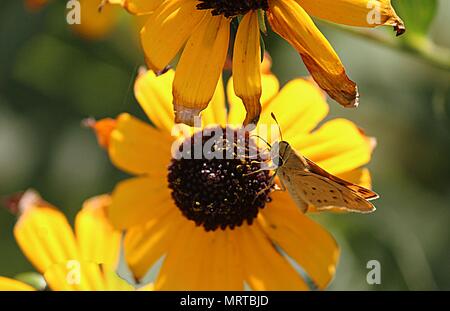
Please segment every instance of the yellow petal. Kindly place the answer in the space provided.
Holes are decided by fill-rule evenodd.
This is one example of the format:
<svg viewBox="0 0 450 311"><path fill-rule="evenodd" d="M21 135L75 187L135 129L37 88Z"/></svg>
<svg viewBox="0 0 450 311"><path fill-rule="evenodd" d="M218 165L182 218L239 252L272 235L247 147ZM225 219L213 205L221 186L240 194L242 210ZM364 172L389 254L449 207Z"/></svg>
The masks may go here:
<svg viewBox="0 0 450 311"><path fill-rule="evenodd" d="M65 216L59 211L45 202L35 202L25 207L14 228L14 235L18 244L22 251L39 272L43 272L51 266L56 263L66 262L67 260L80 258L73 232Z"/></svg>
<svg viewBox="0 0 450 311"><path fill-rule="evenodd" d="M143 286L138 288L137 290L140 291L154 291L154 284L152 283L148 283L150 284L147 284Z"/></svg>
<svg viewBox="0 0 450 311"><path fill-rule="evenodd" d="M120 8L112 6L106 6L99 10L102 0L78 0L80 4L81 12L80 16L81 18L80 24L76 24L72 25L73 30L80 35L85 38L90 39L97 39L105 36L112 29L115 24L117 20L118 11Z"/></svg>
<svg viewBox="0 0 450 311"><path fill-rule="evenodd" d="M105 286L105 290L112 291L131 291L136 289L126 281L119 276L114 270L109 269L105 269L105 267L101 267L102 269L103 278ZM151 290L147 286L147 290Z"/></svg>
<svg viewBox="0 0 450 311"><path fill-rule="evenodd" d="M104 290L104 285L102 281L101 271L98 264L92 263L81 262L77 260L68 260L68 261L53 265L47 268L44 274L44 276L49 287L54 291L81 291Z"/></svg>
<svg viewBox="0 0 450 311"><path fill-rule="evenodd" d="M227 85L227 96L230 107L228 117L228 123L233 125L240 126L243 122L245 118L246 112L242 100L235 95L234 88L233 78L230 78ZM261 97L261 103L264 108L270 101L278 93L279 89L279 82L276 76L271 74L263 74L261 77L262 92Z"/></svg>
<svg viewBox="0 0 450 311"><path fill-rule="evenodd" d="M261 126L268 125L266 126L276 125L271 116L271 112L275 115L279 123L282 133L284 139L292 143L293 140L300 135L308 133L316 127L320 121L324 119L329 111L329 107L326 101L323 93L314 82L303 79L295 79L286 84L278 94L264 107L260 122ZM268 132L268 137L273 141L279 138L278 128L274 128L275 131Z"/></svg>
<svg viewBox="0 0 450 311"><path fill-rule="evenodd" d="M160 206L155 212L154 216L148 219L146 224L142 226L134 226L127 231L124 242L124 248L126 261L137 279L141 279L153 265L159 259L170 249L172 244L176 242L181 227L188 222L188 221L172 203L170 206L164 207Z"/></svg>
<svg viewBox="0 0 450 311"><path fill-rule="evenodd" d="M201 114L202 118L203 126L213 125L217 125L225 126L227 121L227 112L225 100L225 94L222 77L220 78L217 85L215 92L211 101L206 109Z"/></svg>
<svg viewBox="0 0 450 311"><path fill-rule="evenodd" d="M0 291L34 291L35 289L31 286L25 283L12 279L0 276Z"/></svg>
<svg viewBox="0 0 450 311"><path fill-rule="evenodd" d="M272 60L272 59L270 55L266 50L264 53L264 55L261 65L260 63L261 73L264 74L271 74Z"/></svg>
<svg viewBox="0 0 450 311"><path fill-rule="evenodd" d="M128 10L131 13L138 15L148 14L156 10L165 0L107 0L111 3L118 2L122 4L124 8Z"/></svg>
<svg viewBox="0 0 450 311"><path fill-rule="evenodd" d="M106 216L106 209L111 203L110 196L104 195L87 200L84 204L82 209L77 215L75 221L75 228L76 236L80 252L81 260L105 265L115 270L119 258L121 237L121 233L113 228Z"/></svg>
<svg viewBox="0 0 450 311"><path fill-rule="evenodd" d="M366 27L375 27L381 25L389 25L394 27L398 34L404 33L405 28L403 22L397 15L391 4L391 0L379 0L375 1L371 0L297 0L298 3L311 15L337 23L353 26Z"/></svg>
<svg viewBox="0 0 450 311"><path fill-rule="evenodd" d="M165 210L171 201L170 188L169 190L166 176L154 176L150 177L139 177L126 180L118 183L112 194L112 201L108 209L108 218L115 227L119 229L125 229L137 225L143 224L154 217L155 213L159 213L161 210Z"/></svg>
<svg viewBox="0 0 450 311"><path fill-rule="evenodd" d="M135 82L134 90L136 98L140 105L147 115L157 128L164 129L167 133L171 132L174 125L174 115L172 103L173 98L172 95L172 85L175 72L172 69L161 75L157 75L152 71L148 71L139 75Z"/></svg>
<svg viewBox="0 0 450 311"><path fill-rule="evenodd" d="M55 291L97 291L120 290L133 290L133 287L118 277L114 271L91 262L78 261L72 260L65 263L55 264L45 271L44 276L50 288Z"/></svg>
<svg viewBox="0 0 450 311"><path fill-rule="evenodd" d="M356 107L358 104L358 93L356 84L347 77L345 70L339 58L332 47L301 6L294 0L273 0L269 2L270 8L267 15L272 29L292 45L300 54L307 68L319 86L327 92L329 96L345 107Z"/></svg>
<svg viewBox="0 0 450 311"><path fill-rule="evenodd" d="M208 282L206 281L211 276L201 273L203 263L207 261L210 251L209 247L211 244L210 240L213 238L213 234L206 232L202 227L198 227L192 222L185 221L179 230L179 234L173 242L166 256L155 284L155 290L207 290L206 286Z"/></svg>
<svg viewBox="0 0 450 311"><path fill-rule="evenodd" d="M338 177L345 180L355 184L359 185L368 189L372 188L371 176L369 170L366 168L358 168L338 175Z"/></svg>
<svg viewBox="0 0 450 311"><path fill-rule="evenodd" d="M291 141L291 145L302 154L314 162L327 171L335 175L344 173L360 167L368 163L371 157L371 148L364 135L355 124L345 119L333 119L322 126L316 131L308 135L302 135Z"/></svg>
<svg viewBox="0 0 450 311"><path fill-rule="evenodd" d="M335 240L327 231L304 215L290 198L288 194L284 192L274 192L272 195L272 202L261 212L263 217L260 220L265 231L269 236L273 240L293 259L300 265L318 286L320 289L324 289L330 282L334 276L339 254L339 250Z"/></svg>
<svg viewBox="0 0 450 311"><path fill-rule="evenodd" d="M149 173L159 175L166 175L168 166L171 158L171 150L172 138L165 132L158 130L135 118L128 114L124 113L117 118L117 126L111 134L109 150L109 155L113 163L119 168L132 174L136 175Z"/></svg>
<svg viewBox="0 0 450 311"><path fill-rule="evenodd" d="M196 10L197 0L171 0L163 2L154 13L150 15L148 20L141 31L141 41L145 55L147 64L153 71L158 72L164 69L175 56L186 42L193 31L205 15L207 11L200 11Z"/></svg>
<svg viewBox="0 0 450 311"><path fill-rule="evenodd" d="M201 281L201 289L210 290L244 290L244 278L241 261L237 244L233 231L229 230L219 230L207 234L212 235L205 243L203 247L209 251L206 255L206 259L202 257L202 262L200 275L202 276Z"/></svg>
<svg viewBox="0 0 450 311"><path fill-rule="evenodd" d="M117 122L115 119L107 118L96 121L90 118L83 121L84 125L94 130L97 137L98 144L104 149L108 149L110 144L110 140L112 131L116 128Z"/></svg>
<svg viewBox="0 0 450 311"><path fill-rule="evenodd" d="M261 98L261 74L260 67L261 63L260 36L257 11L251 11L244 16L239 24L234 44L233 61L232 69L233 73L234 88L236 95L242 99L247 112L244 122L244 126L251 123L257 124L261 111L260 96Z"/></svg>
<svg viewBox="0 0 450 311"><path fill-rule="evenodd" d="M234 230L236 235L236 241L238 242L241 261L243 268L246 281L253 290L308 290L309 288L302 278L279 252L275 248L268 237L257 223L250 226L245 225Z"/></svg>
<svg viewBox="0 0 450 311"><path fill-rule="evenodd" d="M175 122L193 125L195 116L199 115L200 111L206 108L214 93L224 65L227 53L228 47L230 29L230 21L222 16L215 16L207 15L198 26L188 41L177 66L173 87L175 117Z"/></svg>

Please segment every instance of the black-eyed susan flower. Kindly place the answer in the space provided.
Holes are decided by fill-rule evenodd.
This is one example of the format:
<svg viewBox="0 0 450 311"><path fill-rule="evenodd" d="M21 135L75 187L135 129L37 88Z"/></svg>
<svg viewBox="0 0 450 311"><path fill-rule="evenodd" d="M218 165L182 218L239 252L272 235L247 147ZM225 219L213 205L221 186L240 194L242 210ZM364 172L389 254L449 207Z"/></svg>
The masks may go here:
<svg viewBox="0 0 450 311"><path fill-rule="evenodd" d="M312 21L310 15L351 26L373 27L381 25L393 25L399 34L404 31L403 23L393 9L389 0L200 0L127 0L123 5L131 12L142 15L151 13L141 32L141 40L148 66L157 73L163 70L182 48L183 50L177 66L177 72L173 81L174 107L176 121L192 125L194 117L206 108L212 97L225 62L230 41L234 42L232 68L235 81L233 90L242 100L248 112L243 124L257 122L261 111L260 98L262 93L259 66L261 60L260 43L260 33L266 15L273 30L290 43L300 54L306 66L319 86L344 107L353 107L358 105L358 93L356 84L349 79L339 58L329 43ZM230 22L240 20L234 40L230 40Z"/></svg>
<svg viewBox="0 0 450 311"><path fill-rule="evenodd" d="M286 192L271 192L271 175L262 169L261 159L247 160L243 158L207 159L205 155L192 159L173 157L173 143L178 137L170 136L174 125L171 86L176 74L172 69L158 76L151 71L141 74L135 82L135 96L154 125L147 124L126 113L122 114L115 119L103 119L92 125L96 131L101 145L107 148L110 159L119 168L135 176L118 184L112 194L112 202L108 209L108 217L116 228L125 231L124 250L126 260L137 279L141 279L156 262L163 262L155 282L155 290L242 290L246 284L254 290L305 290L309 288L305 279L290 263L296 262L319 289L324 289L333 278L339 254L338 246L332 236L323 228L300 211ZM334 119L317 128L318 123L327 115L328 107L322 92L312 81L296 78L279 90L279 83L274 75L262 73L262 121L269 117L270 111L277 115L285 136L295 148L330 172L353 182L367 186L370 180L368 171L362 167L370 161L372 147L368 139L352 122L342 119ZM210 104L203 114L204 128L188 131L180 138L205 148L205 139L211 136L209 129L228 129L227 134L217 137L218 141L231 142L223 145L225 149L234 148L232 137L241 129L228 124L239 124L245 113L241 100L235 95L232 80L227 86L230 110L225 109L225 90L220 82Z"/></svg>
<svg viewBox="0 0 450 311"><path fill-rule="evenodd" d="M116 275L115 271L119 258L121 233L113 228L105 216L105 207L111 201L108 196L99 196L86 201L81 211L77 214L75 222L75 233L71 228L64 214L40 198L38 194L32 191L27 191L18 202L16 211L20 214L14 229L14 235L17 242L22 251L39 273L43 275L49 288L53 290L133 290L133 287ZM0 290L32 290L32 287L19 281L4 277L0 277Z"/></svg>

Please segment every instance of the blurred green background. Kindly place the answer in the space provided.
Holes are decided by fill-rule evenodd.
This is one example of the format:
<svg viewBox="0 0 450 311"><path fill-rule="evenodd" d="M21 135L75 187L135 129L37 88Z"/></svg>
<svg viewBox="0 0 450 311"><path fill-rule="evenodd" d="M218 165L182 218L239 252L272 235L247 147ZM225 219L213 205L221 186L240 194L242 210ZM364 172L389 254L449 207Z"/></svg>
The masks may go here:
<svg viewBox="0 0 450 311"><path fill-rule="evenodd" d="M320 23L321 28L338 52L352 79L358 83L361 95L361 105L357 110L346 110L331 102L331 117L340 116L355 120L369 135L377 137L378 143L370 166L375 189L382 197L376 202L377 210L373 215L320 215L313 218L327 226L341 245L342 253L336 277L330 288L334 290L450 290L450 71L433 66L415 57L354 36L329 25ZM111 191L115 183L124 176L110 164L106 154L98 147L92 132L80 126L81 119L92 116L98 118L110 116L126 111L145 119L133 96L132 87L137 68L144 63L138 42L134 21L125 13L121 14L115 28L101 40L87 40L73 33L65 22L65 1L55 1L37 12L26 10L22 0L2 0L0 4L0 195L5 195L32 187L38 190L45 199L62 209L72 219L85 198ZM12 234L15 217L1 207L0 212L0 275L11 276L33 269L15 243ZM296 52L283 41L270 32L265 41L274 61L273 70L283 82L307 73ZM450 48L450 0L440 0L429 35L439 46ZM366 281L366 263L373 258L381 263L382 285L368 285ZM376 31L394 37L390 28ZM400 40L407 40L410 33Z"/></svg>

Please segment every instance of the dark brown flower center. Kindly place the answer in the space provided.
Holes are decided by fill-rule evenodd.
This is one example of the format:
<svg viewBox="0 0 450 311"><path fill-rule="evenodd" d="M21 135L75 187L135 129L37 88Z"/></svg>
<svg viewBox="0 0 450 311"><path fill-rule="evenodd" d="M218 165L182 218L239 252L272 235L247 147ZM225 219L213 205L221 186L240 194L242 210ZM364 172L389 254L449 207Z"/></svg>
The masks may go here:
<svg viewBox="0 0 450 311"><path fill-rule="evenodd" d="M231 228L242 225L245 220L250 225L260 211L270 199L269 194L272 189L270 170L261 170L263 163L260 151L255 147L247 132L242 136L242 132L229 129L216 128L207 132L199 132L186 140L179 148L179 152L170 164L168 177L169 187L172 191L172 197L176 205L185 217L204 227L206 231ZM256 151L249 156L251 150Z"/></svg>
<svg viewBox="0 0 450 311"><path fill-rule="evenodd" d="M211 15L223 15L228 18L240 15L243 15L252 10L256 10L260 9L267 10L268 8L268 4L267 0L199 0L200 3L197 5L197 9L202 10L211 10Z"/></svg>

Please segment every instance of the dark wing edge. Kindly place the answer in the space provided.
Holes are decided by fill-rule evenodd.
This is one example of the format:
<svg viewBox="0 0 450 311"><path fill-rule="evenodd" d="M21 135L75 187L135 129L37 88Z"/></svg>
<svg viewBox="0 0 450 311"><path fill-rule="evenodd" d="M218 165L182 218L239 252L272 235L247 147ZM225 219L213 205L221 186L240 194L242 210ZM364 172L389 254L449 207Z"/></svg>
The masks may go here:
<svg viewBox="0 0 450 311"><path fill-rule="evenodd" d="M379 198L378 194L371 190L344 180L336 176L329 173L320 167L312 161L304 157L308 165L309 171L318 175L328 178L333 181L341 185L349 188L366 200L370 201Z"/></svg>

